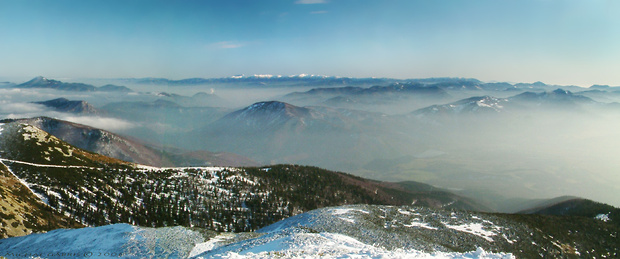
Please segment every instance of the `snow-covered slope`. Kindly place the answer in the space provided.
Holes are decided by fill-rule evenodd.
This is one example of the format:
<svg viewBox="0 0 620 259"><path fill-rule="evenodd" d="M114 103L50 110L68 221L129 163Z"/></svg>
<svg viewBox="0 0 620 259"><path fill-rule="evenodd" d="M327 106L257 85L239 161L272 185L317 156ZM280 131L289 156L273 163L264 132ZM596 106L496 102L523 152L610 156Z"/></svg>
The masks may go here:
<svg viewBox="0 0 620 259"><path fill-rule="evenodd" d="M17 88L47 88L60 90L71 91L95 91L98 89L92 85L81 83L67 83L51 79L46 78L41 76L38 76L29 81L15 86Z"/></svg>
<svg viewBox="0 0 620 259"><path fill-rule="evenodd" d="M87 102L82 100L69 100L65 98L56 98L56 99L44 101L36 102L33 103L44 105L57 111L62 112L81 114L96 114L100 112L93 106Z"/></svg>
<svg viewBox="0 0 620 259"><path fill-rule="evenodd" d="M416 243L415 239L407 241L401 238L395 238L391 229L397 225L395 221L386 222L387 210L396 211L410 218L416 218L420 213L412 213L413 209L394 207L358 205L320 209L286 219L257 231L262 236L228 244L228 240L223 238L214 243L210 241L197 245L192 252L192 256L198 251L208 250L196 255L196 258L271 258L275 256L285 258L314 258L318 257L327 258L513 258L512 254L506 253L490 253L479 247L475 248L470 251L455 252L451 249L434 244L424 245L406 245L407 242ZM400 228L423 229L436 232L443 231L433 227L429 228L417 225L401 224ZM368 227L378 222L381 227L377 228ZM487 231L480 230L484 235ZM476 231L473 235L480 235Z"/></svg>
<svg viewBox="0 0 620 259"><path fill-rule="evenodd" d="M472 97L448 104L442 105L435 105L415 111L413 115L429 115L433 114L458 115L463 114L486 113L496 113L503 112L506 105L510 105L507 99L491 97L492 96L482 96L480 97Z"/></svg>
<svg viewBox="0 0 620 259"><path fill-rule="evenodd" d="M67 257L122 258L261 258L376 258L513 258L511 254L486 252L481 248L465 252L444 252L431 249L395 248L371 243L366 239L347 234L337 220L331 230L318 230L311 228L326 223L322 220L333 220L345 217L355 217L356 213L370 214L367 209L374 210L370 207L340 207L319 210L286 220L264 229L257 234L225 234L214 236L210 233L200 233L182 227L162 228L145 228L122 224L118 224L92 228L54 230L44 234L35 234L27 236L0 240L0 255L9 258L37 257L44 258ZM383 236L383 232L367 232L371 236ZM387 238L384 242L389 243Z"/></svg>
<svg viewBox="0 0 620 259"><path fill-rule="evenodd" d="M437 210L418 207L402 206L350 205L346 206L318 209L289 218L256 231L264 235L240 241L231 242L234 238L221 238L216 242L211 240L196 247L191 254L201 258L269 258L275 256L287 258L312 258L316 257L337 258L426 258L430 257L449 258L511 258L515 256L525 258L556 257L578 257L583 256L614 257L618 255L617 232L610 224L603 228L594 218L587 221L611 232L604 234L611 237L605 241L588 240L584 235L593 236L592 227L582 222L573 225L551 224L537 225L551 218L531 217L524 218L506 214L490 214L460 211ZM571 221L575 219L554 218L558 221L562 220ZM564 232L572 233L567 236Z"/></svg>
<svg viewBox="0 0 620 259"><path fill-rule="evenodd" d="M182 227L158 228L159 229L137 227L126 224L115 224L93 228L69 229L61 229L42 234L33 234L28 236L5 239L0 240L0 255L9 258L131 258L185 258L197 243L203 243L204 237L200 234Z"/></svg>
<svg viewBox="0 0 620 259"><path fill-rule="evenodd" d="M147 228L121 224L98 227L67 230L57 230L46 233L0 240L0 255L9 258L37 257L44 258L58 258L59 254L70 257L118 258L299 258L529 258L559 257L563 258L600 257L614 258L618 256L617 228L600 220L590 219L585 223L566 225L565 220L569 222L575 220L558 217L517 216L431 209L405 206L350 205L319 209L288 218L252 233L222 233L218 235L214 232L181 227ZM548 219L556 220L554 224L549 224ZM592 229L607 232L601 234Z"/></svg>

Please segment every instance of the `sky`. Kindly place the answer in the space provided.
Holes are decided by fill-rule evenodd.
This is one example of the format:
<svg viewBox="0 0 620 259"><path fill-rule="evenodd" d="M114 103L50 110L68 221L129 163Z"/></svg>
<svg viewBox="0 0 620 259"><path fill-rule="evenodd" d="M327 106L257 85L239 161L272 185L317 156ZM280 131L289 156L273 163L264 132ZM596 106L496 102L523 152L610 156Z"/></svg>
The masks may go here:
<svg viewBox="0 0 620 259"><path fill-rule="evenodd" d="M371 0L191 1L117 1L111 0L65 1L0 0L0 78L27 78L40 75L52 78L164 77L174 79L198 77L208 78L258 74L289 75L306 73L331 76L408 78L451 77L475 78L485 81L525 82L541 81L551 84L589 86L593 84L620 85L620 5L619 1L587 0L580 1L528 0L511 1L499 0L424 0Z"/></svg>

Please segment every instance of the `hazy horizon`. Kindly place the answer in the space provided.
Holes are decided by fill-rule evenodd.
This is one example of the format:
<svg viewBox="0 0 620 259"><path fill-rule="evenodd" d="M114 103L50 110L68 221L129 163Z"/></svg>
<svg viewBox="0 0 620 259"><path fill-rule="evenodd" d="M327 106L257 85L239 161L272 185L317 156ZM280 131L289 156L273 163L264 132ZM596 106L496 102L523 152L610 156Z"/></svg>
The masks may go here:
<svg viewBox="0 0 620 259"><path fill-rule="evenodd" d="M301 74L365 78L417 79L422 78L474 78L484 82L532 83L540 81L549 85L588 87L594 85L620 86L620 2L599 0L584 1L406 0L380 1L364 0L190 1L80 1L0 0L0 80L19 84L38 76L61 81L89 83L98 87L117 78L224 78L242 74L297 75ZM614 90L581 94L581 89L571 88L576 96L547 100L542 96L534 96L534 101L498 113L501 120L487 115L458 117L419 118L412 113L432 105L444 105L447 115L456 101L477 96L512 97L531 88L471 90L455 84L421 96L389 92L356 96L318 95L295 98L288 95L315 87L336 87L341 85L274 84L263 88L264 82L252 82L237 88L230 85L199 85L183 86L126 84L134 93L77 92L34 89L0 88L0 113L4 118L47 115L100 127L161 144L171 144L188 137L188 143L208 150L236 152L263 162L305 163L381 179L422 181L453 189L463 185L487 187L479 181L488 181L497 192L510 191L510 196L529 196L577 194L618 204L619 182L614 154L618 154L617 112L620 96ZM248 134L234 135L228 130L216 127L221 117L254 102L271 100L285 101L298 107L313 106L314 118L294 118L280 126L280 135L259 135L255 138L272 137L273 155L258 149L239 139L255 137ZM58 97L87 101L104 112L94 114L70 114L32 103ZM191 138L192 134L205 132L231 133L228 147L209 138ZM192 94L213 91L218 99L191 101ZM157 106L161 98L177 104L174 108ZM182 94L178 99L161 97L158 92ZM323 154L323 144L331 146L332 156ZM247 125L232 121L230 129ZM473 107L484 109L485 103L472 103ZM537 88L537 92L549 92L555 89ZM374 164L389 164L388 170ZM296 143L303 138L307 146ZM443 155L426 157L437 152Z"/></svg>
<svg viewBox="0 0 620 259"><path fill-rule="evenodd" d="M608 1L418 1L289 0L285 1L226 1L222 2L194 1L173 2L167 1L0 1L0 23L7 25L0 28L3 39L0 43L0 76L26 78L40 75L52 78L125 78L162 77L176 79L197 77L210 78L227 77L238 74L317 74L330 76L407 78L456 77L476 78L483 81L520 82L542 81L549 84L589 86L595 84L619 85L620 51L616 44L620 39L620 3Z"/></svg>

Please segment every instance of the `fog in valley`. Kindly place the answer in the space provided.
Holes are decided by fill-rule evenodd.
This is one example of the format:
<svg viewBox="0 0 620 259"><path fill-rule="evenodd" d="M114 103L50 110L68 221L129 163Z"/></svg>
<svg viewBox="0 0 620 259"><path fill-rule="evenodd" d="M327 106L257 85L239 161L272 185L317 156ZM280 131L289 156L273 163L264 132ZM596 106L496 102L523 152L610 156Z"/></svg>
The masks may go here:
<svg viewBox="0 0 620 259"><path fill-rule="evenodd" d="M489 207L502 211L515 211L525 199L541 199L567 195L583 197L620 206L620 164L616 156L620 153L620 95L614 87L585 88L573 86L555 86L538 83L530 84L484 83L473 79L395 80L352 80L335 83L331 78L283 80L249 78L245 80L218 80L211 82L157 82L134 79L79 79L74 81L99 86L110 84L127 87L132 91L67 91L52 89L15 87L23 82L4 83L0 89L0 118L25 118L46 116L103 129L139 140L160 150L177 149L235 153L265 165L285 163L311 165L384 181L419 181L484 201ZM86 101L92 108L84 110L68 110L35 103L57 99Z"/></svg>

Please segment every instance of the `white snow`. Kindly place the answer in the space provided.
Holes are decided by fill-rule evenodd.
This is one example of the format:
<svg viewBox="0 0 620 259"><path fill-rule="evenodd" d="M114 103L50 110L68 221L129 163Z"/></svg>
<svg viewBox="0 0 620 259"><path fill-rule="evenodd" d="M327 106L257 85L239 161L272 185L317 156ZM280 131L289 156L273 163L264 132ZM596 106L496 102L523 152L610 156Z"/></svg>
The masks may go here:
<svg viewBox="0 0 620 259"><path fill-rule="evenodd" d="M75 166L61 165L41 164L27 162L15 160L0 158L0 161L5 161L9 162L22 164L31 166L40 167L60 168L79 168L96 170L101 168L88 167L86 166Z"/></svg>
<svg viewBox="0 0 620 259"><path fill-rule="evenodd" d="M411 215L411 212L406 210L404 210L400 208L399 207L398 212L404 215Z"/></svg>
<svg viewBox="0 0 620 259"><path fill-rule="evenodd" d="M391 250L363 243L354 238L340 234L323 232L325 233L297 233L285 235L269 235L227 246L212 252L214 253L207 252L199 255L194 258L318 258L514 258L511 254L497 253L489 253L480 248L475 251L464 253L455 253L438 252L428 253L416 250L408 249L399 249Z"/></svg>
<svg viewBox="0 0 620 259"><path fill-rule="evenodd" d="M32 234L27 236L5 239L0 245L0 251L3 251L3 256L16 255L20 253L41 253L40 257L45 258L48 254L67 253L71 254L71 257L89 257L106 258L105 253L116 252L120 252L119 248L126 244L128 240L128 234L136 230L136 227L125 224L117 224L94 228L86 228L66 230L56 230L41 234ZM107 258L113 257L108 254Z"/></svg>
<svg viewBox="0 0 620 259"><path fill-rule="evenodd" d="M359 209L347 208L338 208L331 210L331 211L333 215L338 215L347 214L350 212L354 212L352 211L364 213L366 214L369 214L369 212L364 210Z"/></svg>
<svg viewBox="0 0 620 259"><path fill-rule="evenodd" d="M12 174L15 178L19 180L21 184L25 186L28 190L36 196L43 202L46 204L49 204L48 199L46 198L42 195L33 191L30 187L31 184L22 179L15 174L9 167L4 164L4 159L0 159L0 164L7 168L8 172Z"/></svg>
<svg viewBox="0 0 620 259"><path fill-rule="evenodd" d="M481 223L472 223L457 225L451 225L447 223L443 224L448 228L454 229L455 230L472 234L479 236L485 239L490 242L493 242L492 236L496 236L496 233L491 231L487 230L484 229L484 225Z"/></svg>
<svg viewBox="0 0 620 259"><path fill-rule="evenodd" d="M404 227L413 227L424 228L433 230L437 230L439 228L435 227L434 227L429 224L425 222L420 222L419 219L415 218L411 223L407 225L408 224L403 224Z"/></svg>
<svg viewBox="0 0 620 259"><path fill-rule="evenodd" d="M3 239L0 243L0 250L3 256L9 258L143 258L185 258L196 245L204 240L201 235L182 227L162 228L157 229L137 227L126 224L116 224L98 227L90 227L78 229L60 229L41 234L33 234L26 236Z"/></svg>
<svg viewBox="0 0 620 259"><path fill-rule="evenodd" d="M208 251L212 250L217 247L219 247L221 242L234 238L234 234L226 233L218 235L212 238L206 242L197 244L192 250L189 255L189 257L193 257Z"/></svg>
<svg viewBox="0 0 620 259"><path fill-rule="evenodd" d="M337 217L337 218L350 223L355 224L356 222L352 214L351 214L348 213L354 212L358 212L362 213L369 214L369 212L364 210L349 208L337 208L332 210L331 209L331 214L334 215L342 215L341 217ZM349 217L344 217L345 214L350 214L348 216Z"/></svg>
<svg viewBox="0 0 620 259"><path fill-rule="evenodd" d="M513 254L499 253L490 253L480 248L474 251L464 253L452 252L426 252L408 248L388 249L384 247L361 241L357 238L340 233L336 233L332 230L312 231L312 222L319 219L330 221L337 218L354 221L363 213L371 213L365 209L344 206L335 208L330 208L302 214L284 220L257 232L263 235L245 238L232 233L226 233L218 235L205 242L201 234L182 227L151 229L121 224L100 227L69 230L57 230L44 234L37 234L21 237L4 239L0 244L0 250L4 253L18 253L18 251L39 251L45 253L71 253L80 257L89 256L96 258L119 258L118 253L123 253L121 257L144 257L158 258L162 257L185 258L334 258L514 258ZM485 229L493 229L494 225L489 226L489 222L484 220L479 223L453 225L445 224L450 228L476 234L487 238L496 234ZM406 226L422 227L441 231L413 217L413 222ZM400 213L414 215L411 211L403 209ZM239 237L241 241L231 242ZM13 255L8 258L19 257L19 255Z"/></svg>
<svg viewBox="0 0 620 259"><path fill-rule="evenodd" d="M346 221L350 223L355 224L356 221L354 219L350 218L339 217L339 219Z"/></svg>
<svg viewBox="0 0 620 259"><path fill-rule="evenodd" d="M181 171L185 170L192 169L210 172L216 172L225 170L234 171L238 170L237 168L227 167L159 167L144 165L138 164L134 165L136 169L140 169L146 171L163 171L168 170Z"/></svg>
<svg viewBox="0 0 620 259"><path fill-rule="evenodd" d="M269 74L254 74L254 77L257 78L270 78L274 77L273 75Z"/></svg>
<svg viewBox="0 0 620 259"><path fill-rule="evenodd" d="M599 214L595 216L595 219L601 220L602 221L607 222L611 220L609 216L610 213L606 213L608 214Z"/></svg>

